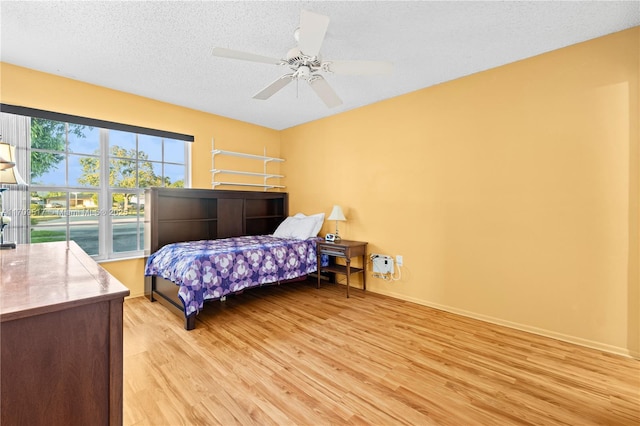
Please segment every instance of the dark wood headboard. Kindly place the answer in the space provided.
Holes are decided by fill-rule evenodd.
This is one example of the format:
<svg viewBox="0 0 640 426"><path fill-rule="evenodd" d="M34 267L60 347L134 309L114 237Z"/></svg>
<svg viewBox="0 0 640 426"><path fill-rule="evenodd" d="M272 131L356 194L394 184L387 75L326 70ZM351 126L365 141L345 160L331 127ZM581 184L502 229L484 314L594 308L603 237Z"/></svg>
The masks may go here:
<svg viewBox="0 0 640 426"><path fill-rule="evenodd" d="M145 257L150 255L166 244L184 241L225 238L246 235L261 235L273 233L277 227L288 215L288 193L170 188L153 188L145 190Z"/></svg>

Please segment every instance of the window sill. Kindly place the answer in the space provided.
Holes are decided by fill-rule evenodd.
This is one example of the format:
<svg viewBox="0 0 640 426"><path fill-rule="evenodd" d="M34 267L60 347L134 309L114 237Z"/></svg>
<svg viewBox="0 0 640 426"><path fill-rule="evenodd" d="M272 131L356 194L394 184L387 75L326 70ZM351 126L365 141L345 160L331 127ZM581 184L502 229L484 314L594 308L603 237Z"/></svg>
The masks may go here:
<svg viewBox="0 0 640 426"><path fill-rule="evenodd" d="M121 257L114 257L106 259L93 258L97 261L96 262L100 264L105 263L117 262L121 261L134 260L141 259L145 258L144 253L140 252L141 253L133 253L124 255Z"/></svg>

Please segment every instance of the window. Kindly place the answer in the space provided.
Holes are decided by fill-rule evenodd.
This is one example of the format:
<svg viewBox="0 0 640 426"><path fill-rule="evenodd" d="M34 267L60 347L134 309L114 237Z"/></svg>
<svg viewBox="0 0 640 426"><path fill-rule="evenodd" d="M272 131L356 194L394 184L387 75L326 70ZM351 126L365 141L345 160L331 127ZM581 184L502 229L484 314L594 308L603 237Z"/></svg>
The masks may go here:
<svg viewBox="0 0 640 426"><path fill-rule="evenodd" d="M91 122L83 124L32 117L30 126L31 140L27 150L30 165L29 184L30 243L73 240L90 255L99 260L137 256L144 252L144 189L151 186L178 187L188 186L188 173L189 143L175 138L132 131L94 126Z"/></svg>

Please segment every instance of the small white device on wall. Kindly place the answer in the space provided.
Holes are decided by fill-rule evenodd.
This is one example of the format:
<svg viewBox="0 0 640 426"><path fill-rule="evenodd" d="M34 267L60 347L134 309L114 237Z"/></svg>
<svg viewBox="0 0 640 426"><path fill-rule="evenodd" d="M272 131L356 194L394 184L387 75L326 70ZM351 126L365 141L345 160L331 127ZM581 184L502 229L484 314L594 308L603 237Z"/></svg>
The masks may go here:
<svg viewBox="0 0 640 426"><path fill-rule="evenodd" d="M373 273L384 274L394 274L394 262L392 257L387 255L373 254L371 258L373 265Z"/></svg>

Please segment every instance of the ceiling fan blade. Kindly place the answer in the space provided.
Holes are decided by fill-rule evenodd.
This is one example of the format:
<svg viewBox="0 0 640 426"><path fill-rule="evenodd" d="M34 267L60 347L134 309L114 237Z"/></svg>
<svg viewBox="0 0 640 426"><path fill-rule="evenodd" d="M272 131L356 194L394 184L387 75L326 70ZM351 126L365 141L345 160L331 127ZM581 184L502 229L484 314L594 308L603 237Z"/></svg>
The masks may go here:
<svg viewBox="0 0 640 426"><path fill-rule="evenodd" d="M298 49L304 54L308 56L318 56L322 44L329 24L329 17L304 10L301 10L300 23L298 39Z"/></svg>
<svg viewBox="0 0 640 426"><path fill-rule="evenodd" d="M318 75L317 74L314 78L309 81L309 83L318 96L320 97L327 106L327 107L332 108L340 105L343 103L342 101L324 78Z"/></svg>
<svg viewBox="0 0 640 426"><path fill-rule="evenodd" d="M229 58L263 63L279 65L282 61L282 60L265 56L250 53L228 49L219 47L215 47L212 51L213 56Z"/></svg>
<svg viewBox="0 0 640 426"><path fill-rule="evenodd" d="M252 97L255 99L266 100L283 88L293 80L293 74L285 74L270 84Z"/></svg>
<svg viewBox="0 0 640 426"><path fill-rule="evenodd" d="M393 71L393 65L391 62L381 61L328 61L322 64L327 64L326 70L337 74L350 75L390 75Z"/></svg>

